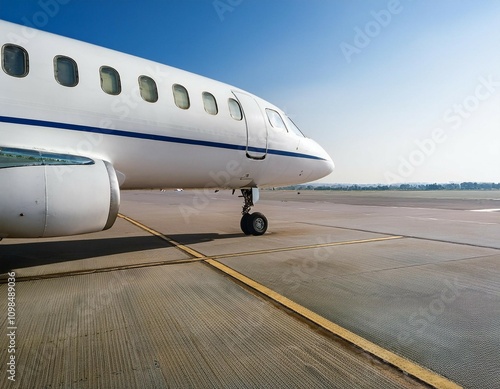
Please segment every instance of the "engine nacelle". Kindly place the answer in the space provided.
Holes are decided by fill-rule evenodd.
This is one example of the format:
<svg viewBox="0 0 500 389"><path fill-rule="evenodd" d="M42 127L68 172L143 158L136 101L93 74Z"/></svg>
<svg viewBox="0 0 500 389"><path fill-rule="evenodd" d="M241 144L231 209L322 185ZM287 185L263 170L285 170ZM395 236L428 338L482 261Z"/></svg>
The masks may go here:
<svg viewBox="0 0 500 389"><path fill-rule="evenodd" d="M116 220L120 202L120 192L116 173L112 165L108 162L80 157L64 156L57 155L47 158L45 153L45 159L39 156L39 163L28 164L30 157L25 155L17 158L20 162L16 165L12 156L10 166L0 169L0 238L33 238L62 236L101 231L110 228Z"/></svg>

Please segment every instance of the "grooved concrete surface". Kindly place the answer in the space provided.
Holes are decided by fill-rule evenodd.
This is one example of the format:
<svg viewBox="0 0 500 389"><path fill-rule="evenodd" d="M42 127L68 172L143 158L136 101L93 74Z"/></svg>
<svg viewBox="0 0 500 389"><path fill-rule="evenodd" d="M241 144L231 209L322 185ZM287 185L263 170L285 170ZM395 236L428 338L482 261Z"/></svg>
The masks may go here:
<svg viewBox="0 0 500 389"><path fill-rule="evenodd" d="M263 212L271 223L267 234L261 237L246 237L239 230L240 199L227 193L138 191L123 193L121 212L208 256L212 257L328 319L467 388L498 388L500 337L500 240L500 212L470 212L474 209L500 208L495 193L431 194L392 193L353 195L330 193L263 192L255 211ZM14 269L19 280L16 286L16 348L17 366L16 383L9 382L4 367L0 371L0 388L301 387L418 387L422 385L356 349L323 334L272 303L252 293L201 262L173 264L191 257L120 218L111 230L83 236L44 240L5 240L0 243L0 273ZM7 349L6 314L1 313L0 349ZM0 312L7 312L6 283L0 284ZM396 235L403 237L394 240L358 242ZM6 366L6 353L1 353L0 366ZM55 278L36 279L48 275Z"/></svg>
<svg viewBox="0 0 500 389"><path fill-rule="evenodd" d="M347 347L316 332L302 322L246 291L229 279L200 263L190 263L50 279L19 283L17 289L18 322L16 355L18 359L16 383L7 382L5 370L0 377L1 388L197 388L290 387L384 388L419 387L416 383ZM5 296L5 284L0 291Z"/></svg>

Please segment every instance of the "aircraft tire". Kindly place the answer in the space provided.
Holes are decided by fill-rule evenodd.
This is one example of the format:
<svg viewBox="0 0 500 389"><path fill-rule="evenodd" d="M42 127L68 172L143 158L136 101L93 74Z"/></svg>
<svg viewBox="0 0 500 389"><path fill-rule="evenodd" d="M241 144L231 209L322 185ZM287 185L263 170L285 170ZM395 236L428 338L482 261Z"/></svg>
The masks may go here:
<svg viewBox="0 0 500 389"><path fill-rule="evenodd" d="M241 219L240 224L241 229L245 235L251 235L250 226L249 220L251 215L247 213L243 215Z"/></svg>
<svg viewBox="0 0 500 389"><path fill-rule="evenodd" d="M251 213L247 223L250 233L255 236L259 236L264 234L267 230L268 226L268 222L266 217L261 213L257 212L256 212L252 214Z"/></svg>

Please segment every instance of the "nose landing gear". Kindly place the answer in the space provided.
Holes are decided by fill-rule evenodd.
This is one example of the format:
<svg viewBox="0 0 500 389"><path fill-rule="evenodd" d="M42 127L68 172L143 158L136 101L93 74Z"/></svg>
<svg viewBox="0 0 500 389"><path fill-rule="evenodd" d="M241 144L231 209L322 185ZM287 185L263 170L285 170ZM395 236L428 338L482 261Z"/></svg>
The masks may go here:
<svg viewBox="0 0 500 389"><path fill-rule="evenodd" d="M263 214L258 212L250 213L251 207L257 202L259 197L259 193L257 188L250 189L241 189L242 194L244 199L244 203L242 213L243 215L241 219L240 226L243 232L247 235L254 235L256 236L263 235L266 231L268 227L268 223L267 219Z"/></svg>

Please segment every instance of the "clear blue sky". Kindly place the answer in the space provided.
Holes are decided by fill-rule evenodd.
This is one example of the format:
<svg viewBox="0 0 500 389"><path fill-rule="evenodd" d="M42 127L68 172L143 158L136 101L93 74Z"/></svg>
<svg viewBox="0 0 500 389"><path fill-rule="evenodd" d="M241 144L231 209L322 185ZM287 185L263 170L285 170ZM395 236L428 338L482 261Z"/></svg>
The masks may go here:
<svg viewBox="0 0 500 389"><path fill-rule="evenodd" d="M22 24L31 24L41 29L140 56L232 84L256 94L283 108L299 125L305 134L323 144L336 163L336 171L324 181L347 183L500 181L500 0L383 0L18 0L0 0L0 18Z"/></svg>

